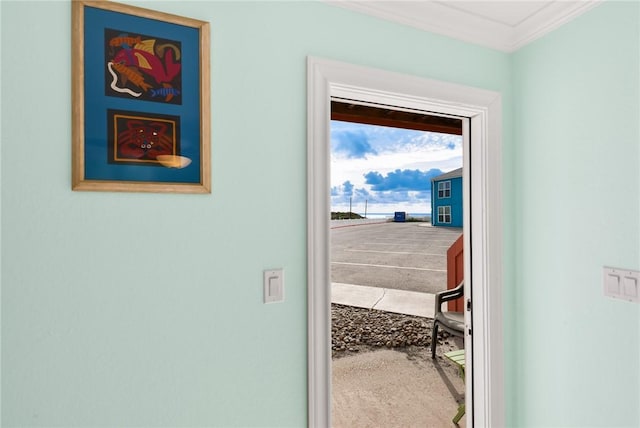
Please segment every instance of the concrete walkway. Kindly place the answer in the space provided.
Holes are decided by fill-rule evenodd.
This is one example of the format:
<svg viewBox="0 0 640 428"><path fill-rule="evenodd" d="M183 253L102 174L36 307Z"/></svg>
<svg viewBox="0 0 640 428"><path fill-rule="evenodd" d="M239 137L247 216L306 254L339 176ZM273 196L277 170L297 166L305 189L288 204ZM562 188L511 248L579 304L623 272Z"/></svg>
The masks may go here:
<svg viewBox="0 0 640 428"><path fill-rule="evenodd" d="M399 351L386 349L337 359L332 361L332 428L463 428L467 425L464 417L456 427L451 420L464 400L465 386L455 367L441 359L432 360L426 351L409 354Z"/></svg>
<svg viewBox="0 0 640 428"><path fill-rule="evenodd" d="M375 309L384 311L430 318L434 317L435 298L434 294L358 285L338 283L332 283L331 294L331 299L332 303L370 309Z"/></svg>

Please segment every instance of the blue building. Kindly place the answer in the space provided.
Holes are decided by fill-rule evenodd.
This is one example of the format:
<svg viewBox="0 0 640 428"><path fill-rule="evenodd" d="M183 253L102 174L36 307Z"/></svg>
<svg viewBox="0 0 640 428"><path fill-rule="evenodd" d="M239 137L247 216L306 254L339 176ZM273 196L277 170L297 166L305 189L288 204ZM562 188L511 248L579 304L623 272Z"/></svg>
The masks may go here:
<svg viewBox="0 0 640 428"><path fill-rule="evenodd" d="M463 197L462 174L462 167L443 174L432 179L431 194L431 221L434 226L463 227Z"/></svg>

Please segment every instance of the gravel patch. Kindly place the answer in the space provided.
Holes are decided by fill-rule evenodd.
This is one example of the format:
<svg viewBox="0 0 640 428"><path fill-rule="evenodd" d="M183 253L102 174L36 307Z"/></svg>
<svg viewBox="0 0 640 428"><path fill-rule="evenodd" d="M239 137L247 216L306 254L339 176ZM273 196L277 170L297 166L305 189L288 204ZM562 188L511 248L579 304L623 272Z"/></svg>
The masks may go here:
<svg viewBox="0 0 640 428"><path fill-rule="evenodd" d="M399 314L377 310L360 308L342 305L332 304L332 357L336 358L379 349L394 349L414 353L419 348L426 348L430 350L433 320L428 318ZM439 332L437 354L460 348L462 342L445 332Z"/></svg>

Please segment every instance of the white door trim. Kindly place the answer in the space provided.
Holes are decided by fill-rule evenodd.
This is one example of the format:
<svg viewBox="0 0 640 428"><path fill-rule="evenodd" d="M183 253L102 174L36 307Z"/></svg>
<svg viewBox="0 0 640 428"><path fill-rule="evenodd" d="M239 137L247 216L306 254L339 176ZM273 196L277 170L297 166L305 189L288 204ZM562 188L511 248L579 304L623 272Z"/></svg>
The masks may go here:
<svg viewBox="0 0 640 428"><path fill-rule="evenodd" d="M467 410L467 427L504 427L503 333L502 312L502 167L501 149L502 117L501 95L495 92L324 59L309 57L307 62L308 120L307 172L308 178L307 224L308 272L308 426L316 428L331 427L331 351L329 213L330 163L330 100L333 96L470 118L472 147L467 166L471 187L470 220L465 223L466 249L464 255L472 260L470 272L465 272L465 278L473 278L473 385L467 381L467 397L473 396L473 411Z"/></svg>

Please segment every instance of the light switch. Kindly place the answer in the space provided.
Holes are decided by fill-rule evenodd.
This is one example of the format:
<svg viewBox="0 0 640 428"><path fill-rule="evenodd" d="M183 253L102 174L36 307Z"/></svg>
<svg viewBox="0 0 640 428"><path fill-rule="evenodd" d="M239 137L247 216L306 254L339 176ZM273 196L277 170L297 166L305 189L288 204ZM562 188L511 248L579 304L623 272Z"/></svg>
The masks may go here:
<svg viewBox="0 0 640 428"><path fill-rule="evenodd" d="M612 274L608 274L607 276L606 274L606 282L607 294L612 296L616 296L620 294L620 277L617 275Z"/></svg>
<svg viewBox="0 0 640 428"><path fill-rule="evenodd" d="M284 273L282 269L275 269L273 270L264 270L263 275L264 303L270 303L279 302L284 300Z"/></svg>
<svg viewBox="0 0 640 428"><path fill-rule="evenodd" d="M624 295L628 297L634 298L638 299L638 283L637 279L633 277L625 276L623 279L623 285L622 290Z"/></svg>
<svg viewBox="0 0 640 428"><path fill-rule="evenodd" d="M604 266L603 269L603 284L604 292L606 296L612 297L633 302L640 302L640 272L627 269L613 268Z"/></svg>

